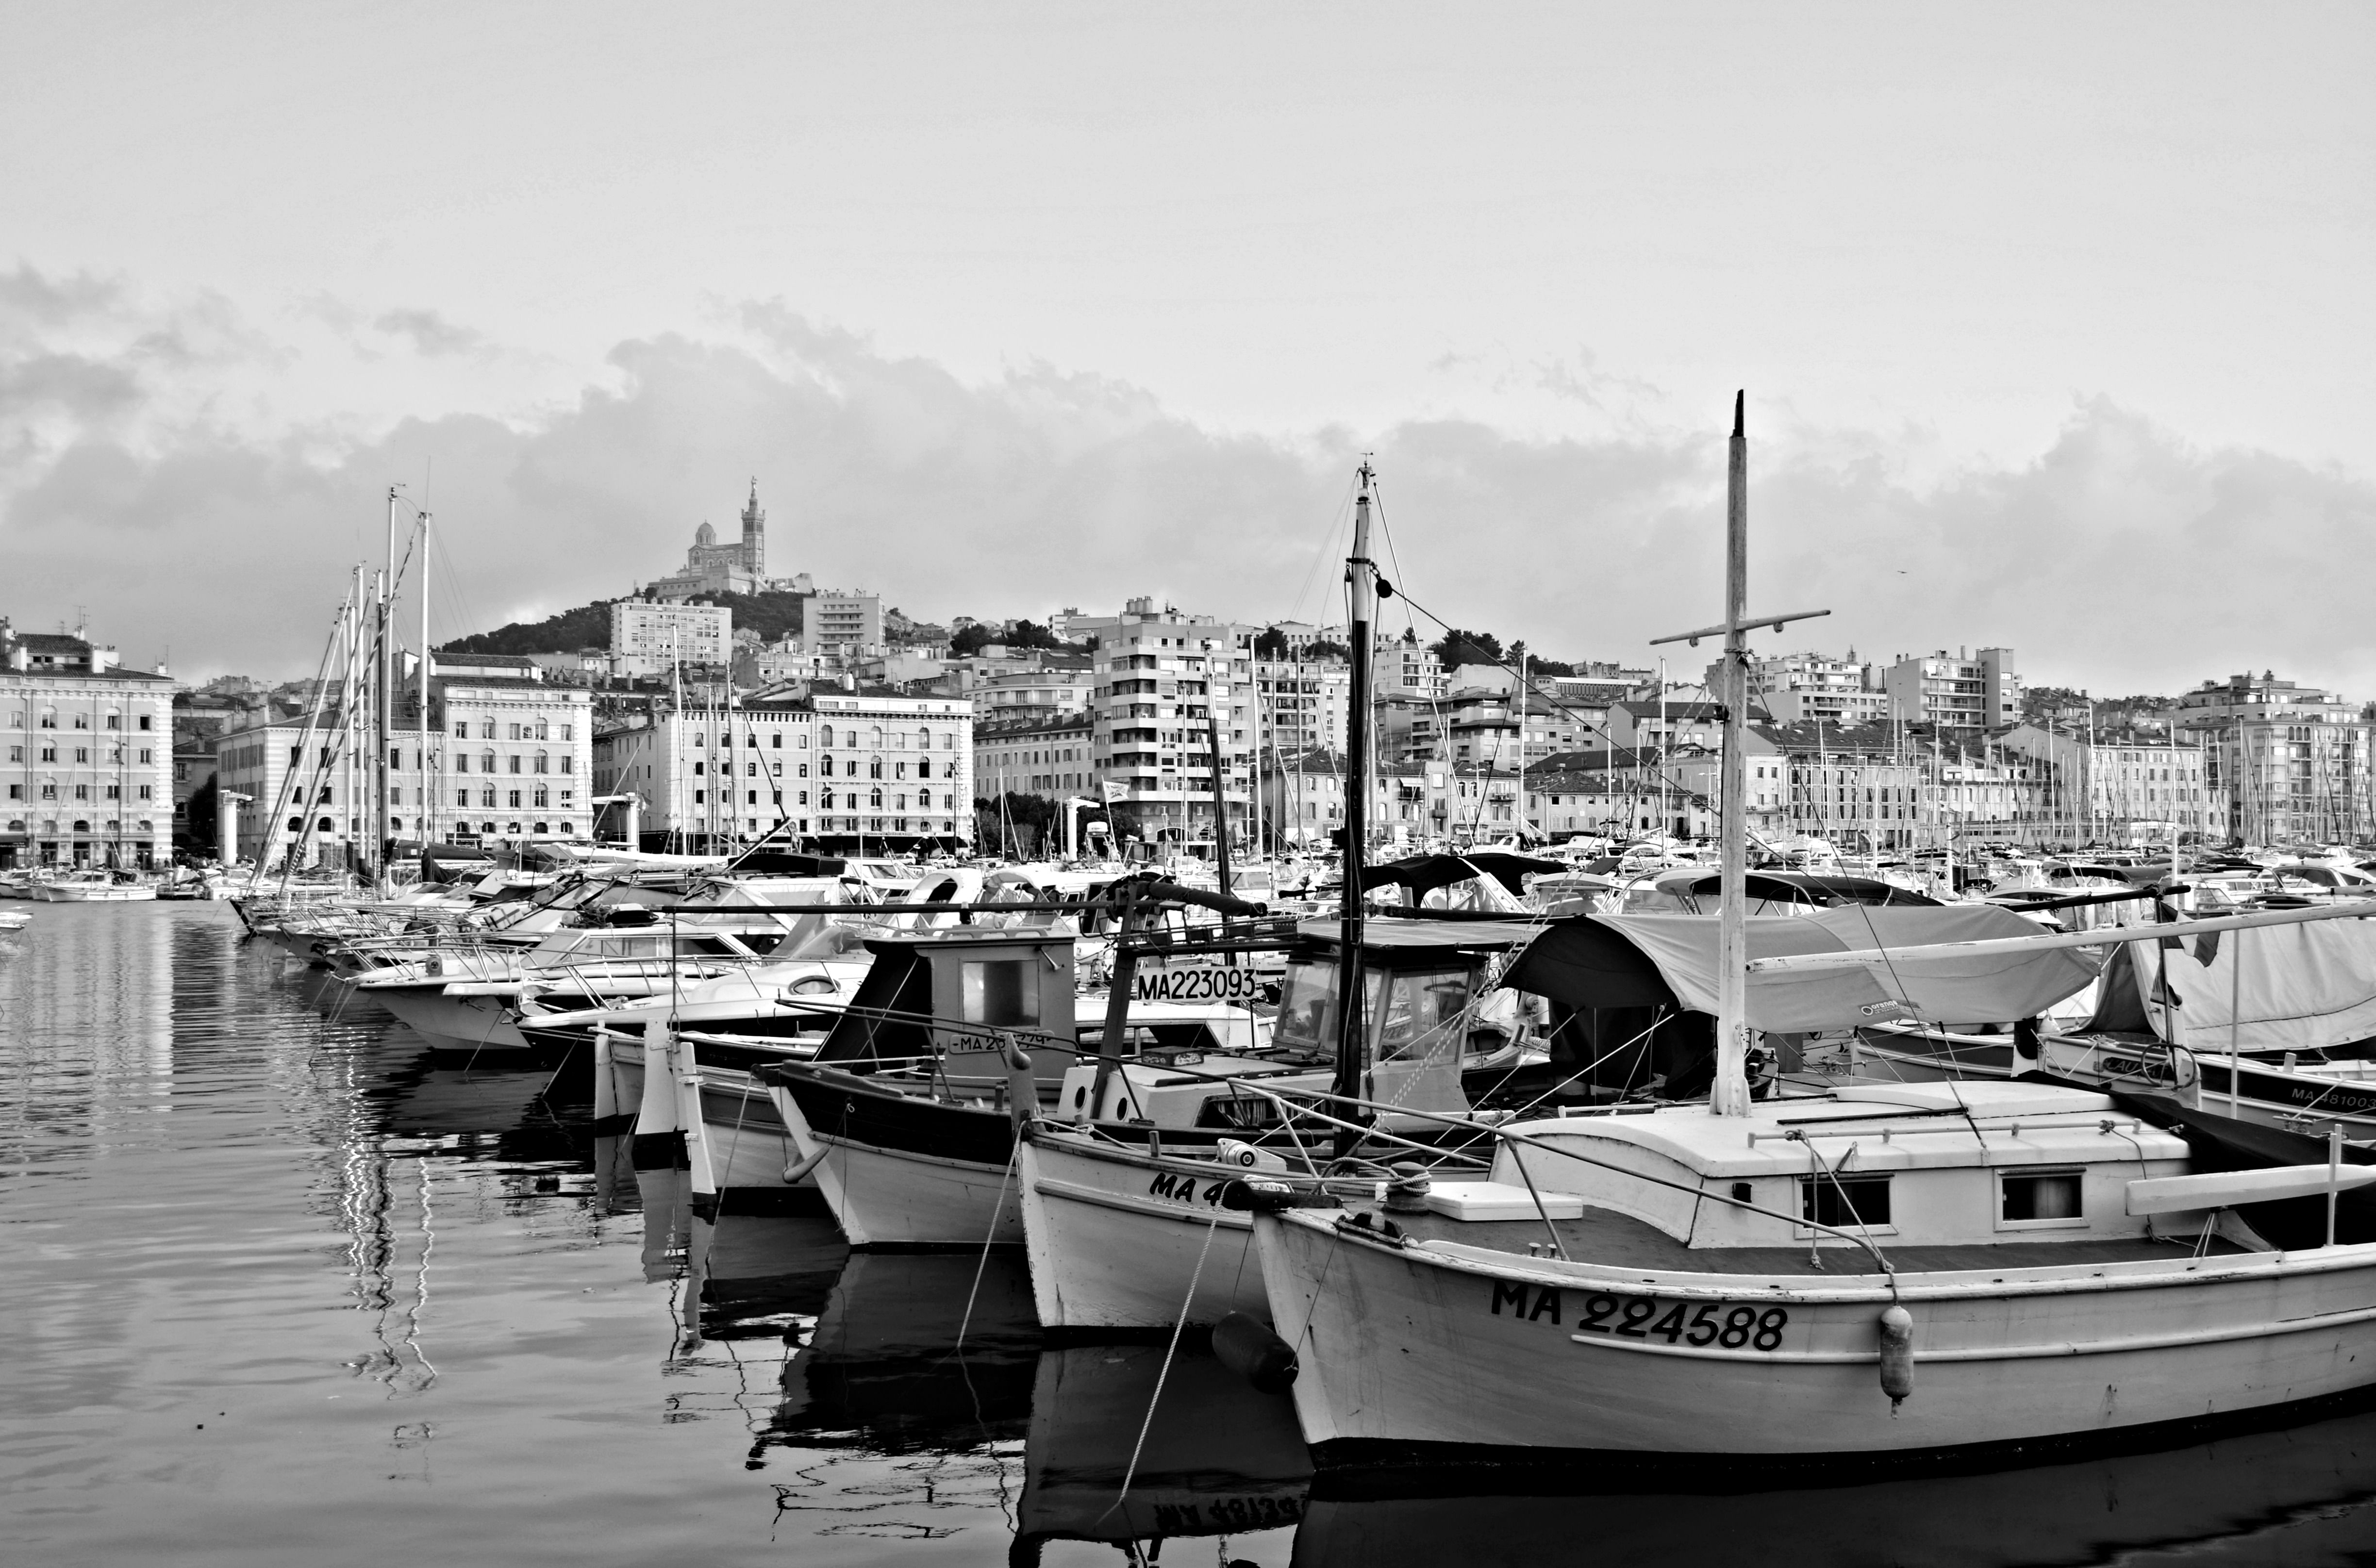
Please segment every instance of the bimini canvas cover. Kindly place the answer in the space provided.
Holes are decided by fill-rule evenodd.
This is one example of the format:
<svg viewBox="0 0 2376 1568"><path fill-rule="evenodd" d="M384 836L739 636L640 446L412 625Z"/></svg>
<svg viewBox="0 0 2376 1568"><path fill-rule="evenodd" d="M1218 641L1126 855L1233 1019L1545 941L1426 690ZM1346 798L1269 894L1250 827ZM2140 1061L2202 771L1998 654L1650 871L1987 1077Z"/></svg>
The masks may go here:
<svg viewBox="0 0 2376 1568"><path fill-rule="evenodd" d="M2156 1035L2172 1039L2171 1010L2164 999L2175 998L2179 1042L2203 1053L2224 1052L2232 1046L2239 1051L2317 1051L2376 1038L2376 920L2335 919L2198 935L2176 935L2122 944L2145 1018Z"/></svg>
<svg viewBox="0 0 2376 1568"><path fill-rule="evenodd" d="M2033 1016L2081 990L2096 977L2098 956L2090 950L2063 948L2027 953L1891 957L1887 962L1749 976L1747 1022L1760 1031L1809 1032L1906 1019L1950 1025L2010 1021ZM1717 1005L1717 919L1708 915L1592 915L1552 923L1513 967L1505 982L1581 1009L1640 1004L1662 986L1682 1008L1713 1014ZM2000 907L1976 904L1907 908L1847 906L1797 917L1752 917L1744 923L1751 959L1821 952L1910 949L1939 944L2037 935L2036 925ZM1607 939L1612 932L1645 961L1638 968Z"/></svg>

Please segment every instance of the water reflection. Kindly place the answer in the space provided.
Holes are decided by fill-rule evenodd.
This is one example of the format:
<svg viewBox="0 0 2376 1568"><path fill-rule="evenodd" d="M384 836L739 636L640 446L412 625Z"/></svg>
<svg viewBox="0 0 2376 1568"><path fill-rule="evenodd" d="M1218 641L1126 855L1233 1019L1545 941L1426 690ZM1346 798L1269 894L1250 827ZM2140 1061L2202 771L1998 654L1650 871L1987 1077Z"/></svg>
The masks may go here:
<svg viewBox="0 0 2376 1568"><path fill-rule="evenodd" d="M1289 1403L1250 1390L1195 1344L1043 1345L1019 1256L849 1254L824 1219L694 1215L684 1171L636 1168L622 1143L590 1138L587 1075L444 1070L388 1016L241 935L224 909L200 906L44 907L0 952L0 1318L10 1324L9 1420L0 1424L0 1528L27 1561L407 1563L473 1559L490 1539L534 1539L582 1567L678 1557L805 1562L1288 1563L1830 1563L2336 1562L2363 1561L2376 1541L2376 1413L2152 1455L2055 1464L1993 1475L1768 1491L1600 1489L1590 1475L1507 1479L1497 1495L1460 1495L1447 1476L1310 1477Z"/></svg>
<svg viewBox="0 0 2376 1568"><path fill-rule="evenodd" d="M1291 1528L1302 1515L1312 1471L1289 1398L1259 1393L1191 1341L1173 1356L1160 1344L1074 1346L1042 1351L1036 1369L1027 1445L1027 1475L1012 1562L1036 1562L1051 1540L1080 1540L1146 1549L1178 1538L1233 1538ZM1247 1549L1241 1540L1221 1553Z"/></svg>
<svg viewBox="0 0 2376 1568"><path fill-rule="evenodd" d="M1522 1476L1467 1496L1431 1496L1444 1479L1409 1472L1321 1478L1295 1543L1294 1562L1303 1568L1467 1563L1535 1565L1574 1551L1581 1532L1588 1534L1595 1568L1734 1564L1752 1555L1760 1564L1880 1568L1914 1562L1951 1568L2170 1561L2306 1564L2363 1562L2376 1536L2376 1413L2361 1413L2161 1453L2102 1457L1986 1474L1752 1492L1681 1491L1591 1492L1587 1475L1574 1489L1526 1493Z"/></svg>

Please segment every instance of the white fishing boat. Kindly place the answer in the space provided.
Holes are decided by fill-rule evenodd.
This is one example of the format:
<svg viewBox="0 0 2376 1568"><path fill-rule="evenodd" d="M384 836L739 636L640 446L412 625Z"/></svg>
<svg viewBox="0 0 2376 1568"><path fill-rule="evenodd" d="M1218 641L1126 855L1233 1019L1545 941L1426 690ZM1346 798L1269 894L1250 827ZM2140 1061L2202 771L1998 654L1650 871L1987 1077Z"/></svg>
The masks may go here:
<svg viewBox="0 0 2376 1568"><path fill-rule="evenodd" d="M0 911L0 931L12 932L25 929L30 922L31 915L19 911Z"/></svg>
<svg viewBox="0 0 2376 1568"><path fill-rule="evenodd" d="M59 873L30 884L30 896L37 901L62 903L117 903L156 900L158 891L153 884L122 880L103 871L85 870Z"/></svg>
<svg viewBox="0 0 2376 1568"><path fill-rule="evenodd" d="M1737 409L1731 452L1728 592L1722 635L1729 715L1723 798L1726 887L1716 942L1643 946L1685 1006L1716 1018L1716 1078L1708 1105L1498 1126L1491 1184L1440 1206L1309 1207L1310 1196L1255 1180L1225 1195L1254 1210L1256 1245L1281 1352L1295 1357L1298 1417L1321 1465L1590 1455L1618 1461L1808 1465L2021 1453L2245 1417L2362 1391L2376 1375L2376 1248L2335 1230L2344 1194L2376 1180L2334 1139L2324 1159L2249 1170L2203 1170L2189 1141L2089 1090L2027 1083L1849 1086L1819 1099L1751 1101L1745 1067L1752 1037L1849 1026L1878 1011L1935 1024L1972 1019L1970 988L2003 984L2006 966L2029 964L2042 990L2082 933L1782 954L1750 964L1742 888L1745 632L1746 556L1745 442ZM2324 1236L2263 1233L2263 1217L2303 1200L2326 1206ZM1586 993L1599 981L1556 974L1540 940L1524 961L1547 994Z"/></svg>

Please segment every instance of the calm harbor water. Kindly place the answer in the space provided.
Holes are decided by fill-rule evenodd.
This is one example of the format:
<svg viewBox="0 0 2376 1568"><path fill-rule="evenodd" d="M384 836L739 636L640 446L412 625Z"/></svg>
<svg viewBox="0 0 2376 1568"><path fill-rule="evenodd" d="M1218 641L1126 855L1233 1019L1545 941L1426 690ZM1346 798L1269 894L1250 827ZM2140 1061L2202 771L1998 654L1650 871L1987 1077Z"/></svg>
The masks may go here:
<svg viewBox="0 0 2376 1568"><path fill-rule="evenodd" d="M2325 1564L2376 1561L2376 1414L2177 1450L1971 1477L1772 1491L1591 1494L1588 1475L1550 1495L1440 1496L1425 1478L1313 1487L1289 1410L1189 1352L1170 1368L1128 1492L1121 1488L1164 1360L1161 1346L1042 1347L1019 1261L990 1262L962 1348L956 1331L977 1273L973 1257L849 1256L824 1220L688 1218L674 1173L636 1170L589 1136L586 1088L564 1076L431 1071L420 1042L376 1009L336 1013L337 994L209 905L30 906L32 927L0 941L0 1557L44 1564L712 1563L1110 1563L1133 1540L1168 1563L2049 1564Z"/></svg>

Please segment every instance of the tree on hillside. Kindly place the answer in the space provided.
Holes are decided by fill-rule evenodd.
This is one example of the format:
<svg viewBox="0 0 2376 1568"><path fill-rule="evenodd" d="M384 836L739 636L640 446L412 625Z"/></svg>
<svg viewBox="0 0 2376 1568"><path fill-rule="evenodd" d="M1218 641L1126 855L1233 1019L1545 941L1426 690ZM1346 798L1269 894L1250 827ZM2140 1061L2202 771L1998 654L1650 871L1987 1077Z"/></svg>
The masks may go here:
<svg viewBox="0 0 2376 1568"><path fill-rule="evenodd" d="M1454 628L1429 647L1447 670L1465 663L1487 664L1499 662L1503 657L1503 647L1498 637L1490 633Z"/></svg>
<svg viewBox="0 0 2376 1568"><path fill-rule="evenodd" d="M1253 640L1253 650L1256 658L1274 661L1287 659L1289 653L1289 645L1284 633L1276 626L1271 626L1257 635Z"/></svg>

